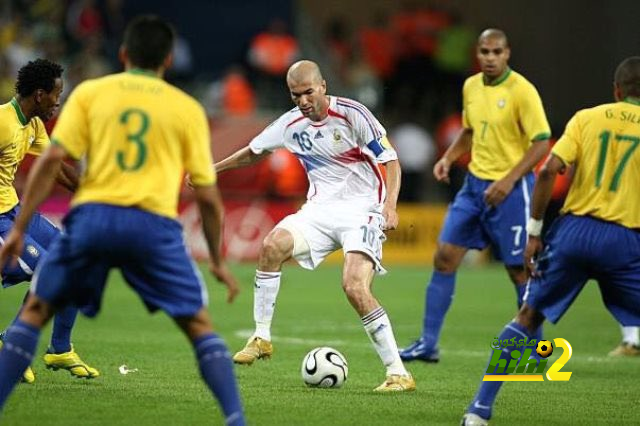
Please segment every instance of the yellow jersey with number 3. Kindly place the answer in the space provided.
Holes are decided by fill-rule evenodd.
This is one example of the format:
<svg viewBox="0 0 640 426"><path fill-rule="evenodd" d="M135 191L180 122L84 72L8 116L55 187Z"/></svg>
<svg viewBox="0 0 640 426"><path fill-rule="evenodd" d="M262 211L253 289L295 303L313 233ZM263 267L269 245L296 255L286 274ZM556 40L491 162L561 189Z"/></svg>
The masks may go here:
<svg viewBox="0 0 640 426"><path fill-rule="evenodd" d="M563 135L551 151L566 164L576 164L572 182L562 212L578 215L589 215L600 219L617 223L632 228L640 228L640 192L638 188L640 181L640 104L629 101L606 104L580 111L574 115L567 125Z"/></svg>
<svg viewBox="0 0 640 426"><path fill-rule="evenodd" d="M532 142L550 139L551 132L540 97L535 87L520 74L509 69L491 85L485 84L482 72L466 79L463 89L463 127L473 131L471 155L472 159L469 165L470 172L478 178L489 180L500 180L522 159Z"/></svg>
<svg viewBox="0 0 640 426"><path fill-rule="evenodd" d="M72 205L87 203L100 203L136 207L167 217L176 217L179 193L184 173L189 173L191 181L196 187L214 184L216 179L212 164L209 127L204 109L198 102L180 90L151 73L134 70L84 82L73 91L65 105L52 135L52 142L61 146L74 158L85 162L79 188L72 201Z"/></svg>
<svg viewBox="0 0 640 426"><path fill-rule="evenodd" d="M27 154L40 155L49 144L49 138L43 123L37 116L28 121L22 112L18 103L15 98L8 103L0 105L0 214L8 211L18 204L18 197L13 185L17 168Z"/></svg>

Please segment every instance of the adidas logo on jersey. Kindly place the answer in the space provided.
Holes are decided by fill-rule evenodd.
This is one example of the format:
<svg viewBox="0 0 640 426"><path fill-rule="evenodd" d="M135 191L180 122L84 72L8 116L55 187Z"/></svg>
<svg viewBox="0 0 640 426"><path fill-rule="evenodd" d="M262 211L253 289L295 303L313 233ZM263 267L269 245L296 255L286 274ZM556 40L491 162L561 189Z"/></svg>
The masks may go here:
<svg viewBox="0 0 640 426"><path fill-rule="evenodd" d="M318 131L314 137L314 141L315 140L319 139L324 138L324 137L320 131Z"/></svg>

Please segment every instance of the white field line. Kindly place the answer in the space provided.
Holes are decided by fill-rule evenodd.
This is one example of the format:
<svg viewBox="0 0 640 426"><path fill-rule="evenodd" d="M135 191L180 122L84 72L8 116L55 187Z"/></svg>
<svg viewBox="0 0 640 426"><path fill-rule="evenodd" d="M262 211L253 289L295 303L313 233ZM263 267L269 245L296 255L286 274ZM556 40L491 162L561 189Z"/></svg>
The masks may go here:
<svg viewBox="0 0 640 426"><path fill-rule="evenodd" d="M278 343L308 346L331 346L370 347L369 343L355 343L350 341L335 339L332 340L300 338L287 336L282 336L272 335L272 341ZM585 355L574 354L569 362L574 361L590 363L612 363L622 361L629 361L629 358L601 356ZM440 354L446 356L448 355L460 357L487 359L489 354L489 350L485 351L453 350L441 349ZM247 339L252 336L254 330L246 329L234 331L234 335L240 338ZM640 362L640 357L637 358Z"/></svg>

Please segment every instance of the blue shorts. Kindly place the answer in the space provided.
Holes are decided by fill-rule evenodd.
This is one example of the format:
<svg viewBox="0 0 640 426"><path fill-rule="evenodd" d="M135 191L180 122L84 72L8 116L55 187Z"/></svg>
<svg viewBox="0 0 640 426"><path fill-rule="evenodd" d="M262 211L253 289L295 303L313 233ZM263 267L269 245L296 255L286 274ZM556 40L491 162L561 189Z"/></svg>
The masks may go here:
<svg viewBox="0 0 640 426"><path fill-rule="evenodd" d="M545 247L538 260L538 269L542 276L528 280L525 302L540 312L551 322L556 323L571 305L589 279L598 281L603 300L607 308L620 323L626 326L640 326L640 233L620 225L590 217L567 215L559 218L552 225L545 238Z"/></svg>
<svg viewBox="0 0 640 426"><path fill-rule="evenodd" d="M27 229L25 236L25 243L23 253L19 258L17 264L13 265L10 262L5 265L1 272L2 280L2 284L4 288L26 281L30 281L38 263L46 254L53 240L60 234L60 230L51 222L39 213L36 213L31 220ZM11 229L20 210L20 206L16 205L14 208L0 215L0 242L4 244L4 240Z"/></svg>
<svg viewBox="0 0 640 426"><path fill-rule="evenodd" d="M207 290L201 275L188 253L182 235L182 227L177 221L138 209L101 204L84 204L71 210L64 220L64 231L51 246L48 255L36 271L32 289L38 296L55 306L76 305L88 316L95 316L99 311L109 269L118 268L129 285L136 291L150 311L163 310L173 317L191 317L208 303Z"/></svg>
<svg viewBox="0 0 640 426"><path fill-rule="evenodd" d="M534 183L534 173L527 174L515 184L510 194L496 207L491 207L484 202L484 192L494 181L480 179L468 172L464 184L449 207L439 239L440 241L471 249L483 249L491 245L496 257L508 266L523 265L523 252L526 245L526 223L529 217L530 199Z"/></svg>

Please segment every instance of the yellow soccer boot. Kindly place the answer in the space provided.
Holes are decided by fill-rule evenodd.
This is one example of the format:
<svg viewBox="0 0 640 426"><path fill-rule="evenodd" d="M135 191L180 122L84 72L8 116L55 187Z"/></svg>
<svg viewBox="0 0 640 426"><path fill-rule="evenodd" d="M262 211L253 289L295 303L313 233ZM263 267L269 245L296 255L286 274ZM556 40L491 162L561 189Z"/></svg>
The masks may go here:
<svg viewBox="0 0 640 426"><path fill-rule="evenodd" d="M47 368L55 370L62 369L69 371L71 375L80 378L84 378L91 379L100 376L100 374L98 370L86 364L74 350L73 345L70 351L65 353L57 354L46 353L44 356L44 362Z"/></svg>
<svg viewBox="0 0 640 426"><path fill-rule="evenodd" d="M234 363L247 365L251 365L256 359L269 359L274 351L271 342L258 337L251 337L248 341L244 348L233 356Z"/></svg>

